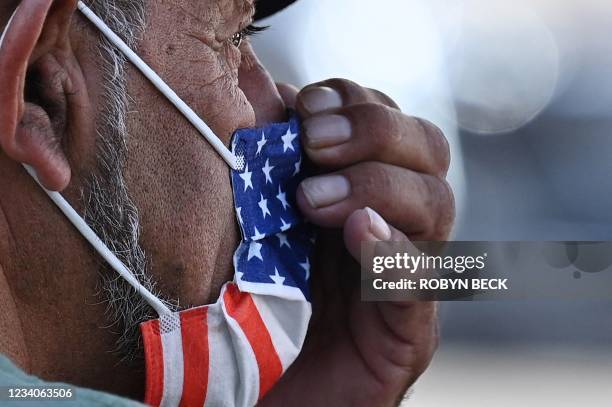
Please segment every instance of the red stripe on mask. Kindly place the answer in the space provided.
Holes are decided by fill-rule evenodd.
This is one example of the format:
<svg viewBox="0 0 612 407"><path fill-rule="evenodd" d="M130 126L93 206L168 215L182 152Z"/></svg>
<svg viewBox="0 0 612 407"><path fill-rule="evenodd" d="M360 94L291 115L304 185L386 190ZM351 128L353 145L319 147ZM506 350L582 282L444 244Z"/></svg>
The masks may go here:
<svg viewBox="0 0 612 407"><path fill-rule="evenodd" d="M184 368L184 379L182 399L180 405L185 407L196 406L204 406L207 391L209 372L209 348L208 337L207 314L208 309L204 307L200 307L180 313Z"/></svg>
<svg viewBox="0 0 612 407"><path fill-rule="evenodd" d="M265 324L261 317L253 300L250 294L240 292L235 284L228 284L224 297L225 306L229 315L236 320L245 334L254 352L258 364L260 384L259 395L260 401L278 380L282 373L282 365L279 357L275 349Z"/></svg>
<svg viewBox="0 0 612 407"><path fill-rule="evenodd" d="M161 402L163 394L164 377L163 354L163 350L160 332L159 320L152 320L141 324L141 330L143 338L145 354L146 372L146 384L145 403L152 406L159 406Z"/></svg>

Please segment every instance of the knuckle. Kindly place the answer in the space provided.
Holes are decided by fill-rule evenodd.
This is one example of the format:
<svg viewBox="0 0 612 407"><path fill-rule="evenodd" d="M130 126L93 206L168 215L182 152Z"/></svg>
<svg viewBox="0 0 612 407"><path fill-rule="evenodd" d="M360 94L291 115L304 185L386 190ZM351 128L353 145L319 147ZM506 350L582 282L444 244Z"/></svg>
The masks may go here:
<svg viewBox="0 0 612 407"><path fill-rule="evenodd" d="M391 200L387 199L379 199L379 197L388 197L392 195L394 184L393 176L385 166L379 163L371 162L367 162L359 166L359 174L360 172L359 181L355 183L356 187L356 191L362 198L371 201L375 199L383 204Z"/></svg>
<svg viewBox="0 0 612 407"><path fill-rule="evenodd" d="M427 213L426 218L423 223L423 233L425 240L440 241L444 241L450 233L454 221L455 213L455 203L452 189L447 181L433 176L423 176L421 179L426 190L425 208L427 208Z"/></svg>
<svg viewBox="0 0 612 407"><path fill-rule="evenodd" d="M421 231L419 240L435 240L434 233L437 214L437 207L438 205L436 195L436 180L430 176L425 175L420 177L419 178L421 184L418 192L423 195L423 201L421 225Z"/></svg>
<svg viewBox="0 0 612 407"><path fill-rule="evenodd" d="M398 104L389 96L383 92L379 90L370 88L368 88L368 91L372 94L373 98L377 100L387 106L397 110L401 110Z"/></svg>
<svg viewBox="0 0 612 407"><path fill-rule="evenodd" d="M355 88L361 88L358 84L350 80L342 78L332 78L325 81L324 80L325 85L341 90L349 90Z"/></svg>
<svg viewBox="0 0 612 407"><path fill-rule="evenodd" d="M432 123L424 119L415 116L414 120L424 135L431 154L433 158L436 175L445 175L449 169L451 157L449 144L441 129Z"/></svg>
<svg viewBox="0 0 612 407"><path fill-rule="evenodd" d="M433 232L436 240L445 240L449 235L454 223L455 215L455 203L454 194L451 186L446 179L437 179L437 190L438 190L436 199L437 205L437 213L435 225Z"/></svg>
<svg viewBox="0 0 612 407"><path fill-rule="evenodd" d="M355 115L365 124L365 128L366 134L369 139L372 148L377 151L384 151L395 148L403 141L404 135L401 129L397 113L387 106L379 103L364 103L356 107Z"/></svg>
<svg viewBox="0 0 612 407"><path fill-rule="evenodd" d="M348 101L355 100L363 100L367 92L365 88L354 82L347 79L341 78L333 78L327 80L322 83L325 86L331 87L339 92L343 98L343 99Z"/></svg>

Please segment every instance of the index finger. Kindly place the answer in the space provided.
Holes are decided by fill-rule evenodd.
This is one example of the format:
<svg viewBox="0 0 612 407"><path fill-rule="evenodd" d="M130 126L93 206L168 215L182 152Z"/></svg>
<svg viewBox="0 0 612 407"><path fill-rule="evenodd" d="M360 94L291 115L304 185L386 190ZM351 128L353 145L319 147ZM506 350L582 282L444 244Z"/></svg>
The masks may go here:
<svg viewBox="0 0 612 407"><path fill-rule="evenodd" d="M300 91L297 97L296 108L301 117L305 119L313 115L347 106L366 103L381 104L399 110L398 106L391 98L380 91L363 87L354 82L344 79L330 79L325 81L320 82L309 85Z"/></svg>

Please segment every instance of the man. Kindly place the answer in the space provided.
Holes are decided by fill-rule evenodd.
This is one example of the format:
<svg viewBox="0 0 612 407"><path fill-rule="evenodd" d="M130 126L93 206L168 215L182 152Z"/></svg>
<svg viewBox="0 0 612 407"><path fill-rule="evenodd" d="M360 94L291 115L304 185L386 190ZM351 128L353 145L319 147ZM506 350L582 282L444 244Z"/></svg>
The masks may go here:
<svg viewBox="0 0 612 407"><path fill-rule="evenodd" d="M152 317L150 308L111 272L26 174L20 163L32 165L46 189L60 191L145 286L182 308L216 301L221 285L233 276L232 254L239 241L226 165L183 118L139 72L126 65L121 57L75 9L76 0L5 0L0 6L0 27L4 28L17 7L0 51L0 307L0 351L27 372L49 381L61 381L141 400L145 387L138 324ZM427 366L438 341L434 303L362 303L359 299L357 263L361 240L445 240L454 217L452 194L444 178L449 164L448 146L440 131L428 122L402 114L387 96L345 80L324 81L298 92L288 85L275 85L244 38L256 5L250 0L177 0L151 3L135 0L96 0L87 3L148 62L227 144L234 130L286 119L286 107L295 107L303 119L305 151L321 173L304 181L296 196L302 212L314 225L330 229L320 235L318 258L312 269L313 315L309 334L300 357L261 404L394 405Z"/></svg>

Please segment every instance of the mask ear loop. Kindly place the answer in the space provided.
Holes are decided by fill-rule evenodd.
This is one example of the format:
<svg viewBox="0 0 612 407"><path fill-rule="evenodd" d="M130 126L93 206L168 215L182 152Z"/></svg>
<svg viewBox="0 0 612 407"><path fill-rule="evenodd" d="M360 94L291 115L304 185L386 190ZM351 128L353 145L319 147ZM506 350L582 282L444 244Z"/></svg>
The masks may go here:
<svg viewBox="0 0 612 407"><path fill-rule="evenodd" d="M131 63L139 69L142 73L185 117L201 134L211 145L233 170L241 170L238 165L236 157L229 150L221 141L210 128L179 96L118 36L90 9L80 0L77 6L84 16L92 22L102 33L106 38L122 52Z"/></svg>
<svg viewBox="0 0 612 407"><path fill-rule="evenodd" d="M68 219L106 262L125 280L135 289L160 316L173 313L164 303L141 284L127 268L105 244L87 224L84 220L61 195L61 193L50 191L43 187L38 178L33 168L27 165L23 164L25 169Z"/></svg>
<svg viewBox="0 0 612 407"><path fill-rule="evenodd" d="M38 178L33 168L23 163L25 169L82 235L114 270L134 288L160 316L173 313L165 304L142 285L127 268L112 252L86 223L84 220L59 193L50 191L43 187ZM17 7L7 24L5 29L0 37L0 50L6 34L19 8Z"/></svg>

